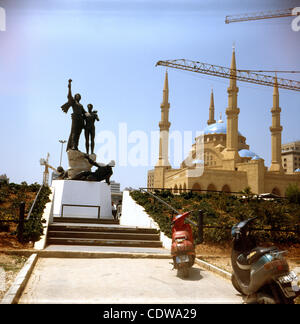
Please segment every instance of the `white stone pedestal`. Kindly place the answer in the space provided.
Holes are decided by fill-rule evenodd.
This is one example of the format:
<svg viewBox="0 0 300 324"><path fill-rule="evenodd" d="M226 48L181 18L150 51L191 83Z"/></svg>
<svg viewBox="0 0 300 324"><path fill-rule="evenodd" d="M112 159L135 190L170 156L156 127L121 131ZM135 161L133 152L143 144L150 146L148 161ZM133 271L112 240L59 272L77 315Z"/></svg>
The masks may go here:
<svg viewBox="0 0 300 324"><path fill-rule="evenodd" d="M52 186L54 189L53 217L63 217L65 218L70 217L104 219L113 219L112 213L111 194L110 186L104 182L83 181L73 180L52 180Z"/></svg>

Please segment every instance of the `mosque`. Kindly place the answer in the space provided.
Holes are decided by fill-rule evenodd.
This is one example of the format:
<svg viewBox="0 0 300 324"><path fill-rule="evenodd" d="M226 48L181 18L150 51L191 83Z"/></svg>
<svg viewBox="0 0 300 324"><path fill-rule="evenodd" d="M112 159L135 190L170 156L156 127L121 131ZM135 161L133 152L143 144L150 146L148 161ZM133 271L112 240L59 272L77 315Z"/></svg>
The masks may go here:
<svg viewBox="0 0 300 324"><path fill-rule="evenodd" d="M264 164L264 159L250 150L245 138L238 130L238 118L240 110L237 102L239 88L236 83L236 65L235 50L233 50L231 64L231 76L228 90L228 106L226 110L226 122L215 120L214 97L212 91L210 100L209 117L202 136L196 137L188 158L181 163L180 168L172 168L168 159L168 149L170 123L169 118L170 105L168 101L169 93L167 70L165 77L163 93L163 100L161 104L161 120L159 124L160 131L159 156L154 169L148 171L147 188L164 188L172 189L174 193L180 192L190 189L230 192L239 192L249 187L254 194L271 193L283 197L289 184L297 184L300 188L300 172L287 173L282 165L281 148L281 140L282 128L280 121L279 93L276 76L274 83L272 115L272 124L270 128L271 138L271 164L269 168ZM204 148L202 150L196 149L200 147Z"/></svg>

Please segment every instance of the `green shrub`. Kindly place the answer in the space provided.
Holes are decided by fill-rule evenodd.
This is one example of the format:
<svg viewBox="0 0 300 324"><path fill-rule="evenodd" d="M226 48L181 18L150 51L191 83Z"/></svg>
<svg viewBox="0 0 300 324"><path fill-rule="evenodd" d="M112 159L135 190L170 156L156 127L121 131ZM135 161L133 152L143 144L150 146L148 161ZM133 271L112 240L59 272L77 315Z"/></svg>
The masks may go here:
<svg viewBox="0 0 300 324"><path fill-rule="evenodd" d="M20 203L26 199L28 192L37 192L41 186L37 184L29 185L23 181L20 185L12 183L0 186L0 197L3 197L3 201L9 202L9 199L13 199L10 203L10 208L0 206L0 220L18 220L19 218ZM49 201L50 189L47 187L43 187L40 192L40 194L32 211L30 219L24 223L23 242L37 241L43 233L43 224L42 219L43 211L47 202ZM9 230L9 223L4 222L0 222L1 227L0 230ZM25 217L30 209L31 205L27 203L25 207ZM16 230L10 234L17 235L19 225Z"/></svg>
<svg viewBox="0 0 300 324"><path fill-rule="evenodd" d="M262 200L251 198L251 192L245 189L245 193L247 193L247 199L243 199L226 194L210 193L201 194L185 193L178 195L167 194L164 192L156 192L157 196L167 202L181 213L190 210L194 211L190 216L193 221L197 223L198 213L199 209L203 211L205 225L217 226L221 228L204 228L204 242L218 243L229 242L231 239L231 227L242 220L252 217L257 216L254 227L276 230L289 229L296 229L300 224L300 209L298 204L292 203L288 200L284 199L280 200ZM160 228L167 236L171 237L171 227L172 211L149 194L134 190L131 194L132 198L139 204L144 207L146 212L156 221ZM252 232L259 241L266 241L282 243L300 243L300 239L299 234L291 232L259 231ZM197 228L193 228L195 240L197 243Z"/></svg>
<svg viewBox="0 0 300 324"><path fill-rule="evenodd" d="M300 190L297 184L289 184L286 190L285 195L289 202L292 203L300 204Z"/></svg>
<svg viewBox="0 0 300 324"><path fill-rule="evenodd" d="M44 209L47 202L49 202L50 189L47 187L43 186L43 187L40 192L39 196L34 206L30 217L28 221L26 223L25 221L23 236L23 241L26 242L32 241L33 242L38 241L43 234L43 228L44 230L43 222L42 218Z"/></svg>

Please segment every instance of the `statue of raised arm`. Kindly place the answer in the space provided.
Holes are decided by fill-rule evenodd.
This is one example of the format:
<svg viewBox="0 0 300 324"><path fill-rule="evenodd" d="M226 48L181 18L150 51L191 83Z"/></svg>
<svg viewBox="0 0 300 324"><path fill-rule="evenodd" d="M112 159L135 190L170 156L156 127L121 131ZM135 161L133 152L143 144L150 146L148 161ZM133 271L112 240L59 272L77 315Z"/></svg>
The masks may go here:
<svg viewBox="0 0 300 324"><path fill-rule="evenodd" d="M81 132L84 127L84 123L85 115L86 112L83 107L80 103L81 97L81 95L77 93L73 98L71 90L71 84L72 80L70 78L68 81L68 102L61 106L61 108L66 114L71 106L72 107L73 113L71 114L72 122L71 130L66 150L68 151L70 149L74 150L78 150L79 139L80 137Z"/></svg>
<svg viewBox="0 0 300 324"><path fill-rule="evenodd" d="M61 108L66 114L68 111L68 110L71 106L73 98L72 96L71 89L71 85L72 79L69 79L68 82L68 94L67 99L68 97L68 102L61 106Z"/></svg>

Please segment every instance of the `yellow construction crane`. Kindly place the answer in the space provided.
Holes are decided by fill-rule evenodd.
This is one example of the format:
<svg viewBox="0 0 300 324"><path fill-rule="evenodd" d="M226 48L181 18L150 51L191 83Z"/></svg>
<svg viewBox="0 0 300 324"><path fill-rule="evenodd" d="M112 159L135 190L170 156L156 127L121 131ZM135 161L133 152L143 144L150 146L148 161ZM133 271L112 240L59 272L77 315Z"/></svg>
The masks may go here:
<svg viewBox="0 0 300 324"><path fill-rule="evenodd" d="M177 69L210 75L225 78L233 78L240 81L269 86L273 87L275 83L275 77L269 75L257 73L250 70L234 70L234 72L229 68L221 66L189 60L183 59L177 59L175 60L162 60L157 62L155 66L164 66ZM277 78L277 82L278 88L281 88L296 91L300 91L300 82L298 81L280 78ZM270 72L299 73L299 71L268 71Z"/></svg>
<svg viewBox="0 0 300 324"><path fill-rule="evenodd" d="M290 8L288 9L274 10L259 12L248 13L236 15L229 15L225 17L225 23L227 24L235 22L239 22L255 20L261 20L266 19L277 18L295 16L300 14L300 10L295 10L298 8Z"/></svg>
<svg viewBox="0 0 300 324"><path fill-rule="evenodd" d="M46 159L42 158L40 160L40 165L44 165L45 167L45 169L43 175L43 185L48 185L49 175L49 168L58 173L57 169L52 166L48 163L50 154L48 153L47 152L47 157Z"/></svg>

